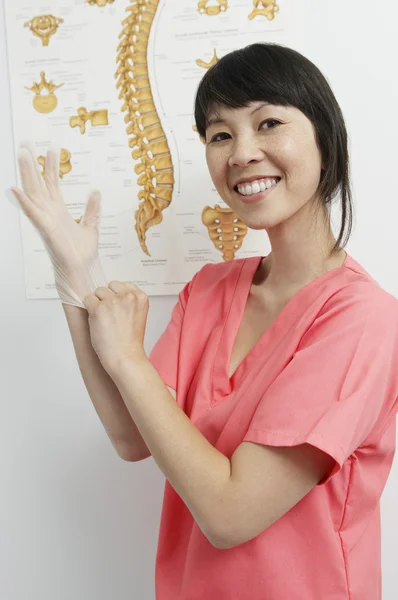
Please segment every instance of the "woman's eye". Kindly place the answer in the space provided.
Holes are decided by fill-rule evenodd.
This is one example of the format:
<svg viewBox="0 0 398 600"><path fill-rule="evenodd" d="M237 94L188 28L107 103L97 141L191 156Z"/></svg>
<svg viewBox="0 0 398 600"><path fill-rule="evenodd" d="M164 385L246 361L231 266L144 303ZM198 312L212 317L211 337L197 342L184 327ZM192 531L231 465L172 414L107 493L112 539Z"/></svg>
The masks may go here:
<svg viewBox="0 0 398 600"><path fill-rule="evenodd" d="M276 127L281 124L281 122L275 119L266 119L260 124L259 129L272 129ZM216 134L210 139L209 143L217 143L225 140L231 137L228 133L224 132L220 132Z"/></svg>
<svg viewBox="0 0 398 600"><path fill-rule="evenodd" d="M216 134L211 138L210 143L224 141L222 140L227 138L223 137L224 136L228 136L230 135L224 132L223 132Z"/></svg>
<svg viewBox="0 0 398 600"><path fill-rule="evenodd" d="M260 128L264 128L262 127L266 124L268 125L267 129L273 128L281 124L281 122L277 120L273 119L267 119L261 123Z"/></svg>

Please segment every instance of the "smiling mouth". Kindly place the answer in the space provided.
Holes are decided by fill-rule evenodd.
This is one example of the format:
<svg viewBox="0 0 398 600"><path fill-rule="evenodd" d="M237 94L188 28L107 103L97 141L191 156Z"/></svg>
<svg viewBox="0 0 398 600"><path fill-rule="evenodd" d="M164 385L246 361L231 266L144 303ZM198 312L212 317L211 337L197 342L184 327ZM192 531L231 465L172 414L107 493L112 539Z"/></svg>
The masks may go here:
<svg viewBox="0 0 398 600"><path fill-rule="evenodd" d="M274 178L268 178L260 179L247 183L239 184L234 187L234 191L241 196L246 197L256 196L262 193L274 188L278 184L282 177L276 177Z"/></svg>

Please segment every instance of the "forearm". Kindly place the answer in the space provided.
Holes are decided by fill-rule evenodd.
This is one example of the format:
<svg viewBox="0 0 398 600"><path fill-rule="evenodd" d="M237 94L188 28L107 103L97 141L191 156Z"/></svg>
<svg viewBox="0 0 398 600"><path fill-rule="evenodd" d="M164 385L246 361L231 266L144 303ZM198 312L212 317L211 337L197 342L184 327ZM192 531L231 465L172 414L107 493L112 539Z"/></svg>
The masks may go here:
<svg viewBox="0 0 398 600"><path fill-rule="evenodd" d="M125 404L115 384L102 366L100 361L91 344L88 321L88 315L87 310L64 304L63 307L72 339L79 366L85 385L98 415L113 445L120 456L127 460L138 460L151 455Z"/></svg>
<svg viewBox="0 0 398 600"><path fill-rule="evenodd" d="M152 365L144 356L136 360L127 360L112 372L112 376L130 413L134 420L154 459L170 483L185 503L205 535L212 541L216 540L217 530L216 515L222 514L226 493L226 488L230 482L231 468L230 460L212 446L193 424L173 399L165 385Z"/></svg>

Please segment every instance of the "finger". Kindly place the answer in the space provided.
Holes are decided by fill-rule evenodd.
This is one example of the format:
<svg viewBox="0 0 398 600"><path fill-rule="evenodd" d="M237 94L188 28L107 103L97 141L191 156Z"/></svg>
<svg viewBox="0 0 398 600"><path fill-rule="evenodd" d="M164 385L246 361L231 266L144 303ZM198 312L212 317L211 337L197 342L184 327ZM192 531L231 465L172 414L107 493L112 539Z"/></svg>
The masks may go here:
<svg viewBox="0 0 398 600"><path fill-rule="evenodd" d="M47 185L52 192L51 197L56 200L62 196L60 182L59 167L60 169L60 152L57 147L53 146L48 149L46 157L45 181Z"/></svg>
<svg viewBox="0 0 398 600"><path fill-rule="evenodd" d="M112 291L117 294L122 294L134 291L135 290L132 290L128 283L117 281L112 281L108 284L108 288Z"/></svg>
<svg viewBox="0 0 398 600"><path fill-rule="evenodd" d="M100 219L101 195L99 191L94 191L89 197L86 203L84 214L80 224L83 227L93 228L98 230L99 226Z"/></svg>
<svg viewBox="0 0 398 600"><path fill-rule="evenodd" d="M125 287L126 285L126 290L135 294L136 296L141 297L146 297L147 295L144 291L137 286L130 282L124 282Z"/></svg>
<svg viewBox="0 0 398 600"><path fill-rule="evenodd" d="M100 300L104 300L108 298L112 297L115 295L111 289L104 287L100 287L95 290L95 296Z"/></svg>
<svg viewBox="0 0 398 600"><path fill-rule="evenodd" d="M23 191L16 188L11 188L6 195L10 199L13 204L18 206L33 223L37 226L40 221L40 214L39 210L26 194ZM10 198L13 197L13 200Z"/></svg>
<svg viewBox="0 0 398 600"><path fill-rule="evenodd" d="M93 314L96 309L100 303L100 300L93 294L88 294L83 300L83 304L86 309L90 315Z"/></svg>
<svg viewBox="0 0 398 600"><path fill-rule="evenodd" d="M31 142L27 141L23 141L20 145L20 150L25 149L31 157L33 169L39 185L43 185L44 179L38 160L37 153L35 148Z"/></svg>
<svg viewBox="0 0 398 600"><path fill-rule="evenodd" d="M141 289L140 288L129 281L127 282L123 282L113 281L110 283L114 284L115 282L116 284L118 283L124 286L129 291L131 291L139 293L143 293Z"/></svg>
<svg viewBox="0 0 398 600"><path fill-rule="evenodd" d="M4 193L6 197L14 207L18 209L18 210L22 208L17 198L16 192L19 190L13 191L13 189L5 189Z"/></svg>
<svg viewBox="0 0 398 600"><path fill-rule="evenodd" d="M34 164L32 156L26 148L22 148L18 153L18 163L23 191L34 201L40 200L40 196L46 191L44 181L41 175L37 175L36 168Z"/></svg>
<svg viewBox="0 0 398 600"><path fill-rule="evenodd" d="M30 141L25 139L20 142L19 148L25 148L33 155L31 156L35 156L35 149L33 143Z"/></svg>

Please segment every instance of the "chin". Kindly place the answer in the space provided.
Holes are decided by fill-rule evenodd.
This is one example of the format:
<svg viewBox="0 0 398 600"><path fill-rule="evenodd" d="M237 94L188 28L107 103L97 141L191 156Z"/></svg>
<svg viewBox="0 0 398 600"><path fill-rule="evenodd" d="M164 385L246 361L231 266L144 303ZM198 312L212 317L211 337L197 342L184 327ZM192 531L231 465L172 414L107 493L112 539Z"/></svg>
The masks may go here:
<svg viewBox="0 0 398 600"><path fill-rule="evenodd" d="M259 214L248 215L247 213L243 215L240 211L240 215L238 212L237 214L247 227L253 230L270 230L280 224L284 222L286 219L280 216L267 216Z"/></svg>

